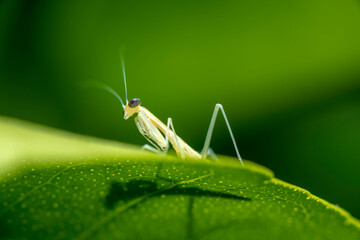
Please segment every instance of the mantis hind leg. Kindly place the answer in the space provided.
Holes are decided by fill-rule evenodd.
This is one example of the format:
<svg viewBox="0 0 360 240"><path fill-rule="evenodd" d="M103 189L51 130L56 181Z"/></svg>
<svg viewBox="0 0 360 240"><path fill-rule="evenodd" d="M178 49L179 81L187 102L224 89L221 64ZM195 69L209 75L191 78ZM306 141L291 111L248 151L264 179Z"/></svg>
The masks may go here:
<svg viewBox="0 0 360 240"><path fill-rule="evenodd" d="M225 121L230 135L237 155L238 160L240 161L242 165L244 165L241 157L239 153L237 145L232 131L228 120L223 107L221 104L216 104L215 107L210 123L205 141L203 149L201 153L202 158L206 158L208 154L213 131L218 113L220 109Z"/></svg>

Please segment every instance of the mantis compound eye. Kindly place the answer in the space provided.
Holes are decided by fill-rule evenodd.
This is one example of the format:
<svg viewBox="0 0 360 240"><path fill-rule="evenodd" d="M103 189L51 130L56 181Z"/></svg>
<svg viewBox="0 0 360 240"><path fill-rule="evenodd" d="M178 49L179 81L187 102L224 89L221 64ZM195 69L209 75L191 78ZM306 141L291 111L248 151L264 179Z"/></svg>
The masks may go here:
<svg viewBox="0 0 360 240"><path fill-rule="evenodd" d="M128 106L131 108L134 108L138 106L139 104L140 106L141 100L138 98L134 98L132 99L128 102Z"/></svg>

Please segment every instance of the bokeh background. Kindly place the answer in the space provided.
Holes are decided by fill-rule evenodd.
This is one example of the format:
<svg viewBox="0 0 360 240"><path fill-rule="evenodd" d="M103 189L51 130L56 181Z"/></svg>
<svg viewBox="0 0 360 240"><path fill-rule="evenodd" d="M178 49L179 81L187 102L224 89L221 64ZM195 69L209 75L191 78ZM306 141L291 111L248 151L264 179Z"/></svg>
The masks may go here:
<svg viewBox="0 0 360 240"><path fill-rule="evenodd" d="M117 1L113 0L91 1L37 1L1 0L0 5L0 114L31 121L78 133L140 145L147 143L131 120L124 121L120 104L106 92L79 87L86 81L95 80L111 85L124 97L119 53L121 48L125 53L129 97L141 97L143 105L165 122L168 116L173 118L177 133L195 149L201 149L215 103L223 103L243 157L272 169L278 178L302 187L321 197L350 211L352 215L360 218L360 0L281 0L233 1L203 0L167 1L163 0L145 1ZM219 117L211 146L218 154L235 155L224 121Z"/></svg>

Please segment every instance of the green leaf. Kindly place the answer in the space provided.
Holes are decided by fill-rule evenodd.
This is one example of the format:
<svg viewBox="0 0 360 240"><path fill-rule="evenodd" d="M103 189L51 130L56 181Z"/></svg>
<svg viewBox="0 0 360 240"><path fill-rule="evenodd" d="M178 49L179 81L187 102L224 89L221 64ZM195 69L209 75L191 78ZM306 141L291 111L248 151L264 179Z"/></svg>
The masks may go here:
<svg viewBox="0 0 360 240"><path fill-rule="evenodd" d="M164 157L139 151L137 147L73 134L2 117L0 121L0 187L0 239L221 239L360 239L360 222L340 208L312 195L307 191L274 178L273 174L270 170L246 160L244 168L233 158L223 157L217 162L201 160L180 160L170 156Z"/></svg>

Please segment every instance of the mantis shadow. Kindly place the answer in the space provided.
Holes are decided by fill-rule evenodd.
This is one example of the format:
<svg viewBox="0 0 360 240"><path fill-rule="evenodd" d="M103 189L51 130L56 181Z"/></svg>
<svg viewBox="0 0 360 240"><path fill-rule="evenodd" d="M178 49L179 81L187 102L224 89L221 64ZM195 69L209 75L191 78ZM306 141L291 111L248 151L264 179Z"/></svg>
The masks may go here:
<svg viewBox="0 0 360 240"><path fill-rule="evenodd" d="M201 189L202 188L193 187L175 186L171 188L163 187L159 187L155 180L137 180L132 180L128 182L115 182L111 183L109 192L105 198L105 207L109 209L113 209L120 200L126 202L131 200L145 195L150 194L150 197L155 197L161 195L178 195L196 197L215 197L219 198L232 199L244 201L251 201L252 199L242 196L214 191ZM169 181L167 178L163 180ZM173 184L175 183L171 181Z"/></svg>

